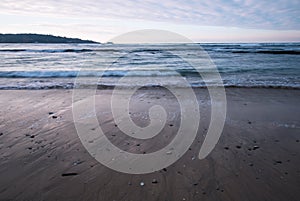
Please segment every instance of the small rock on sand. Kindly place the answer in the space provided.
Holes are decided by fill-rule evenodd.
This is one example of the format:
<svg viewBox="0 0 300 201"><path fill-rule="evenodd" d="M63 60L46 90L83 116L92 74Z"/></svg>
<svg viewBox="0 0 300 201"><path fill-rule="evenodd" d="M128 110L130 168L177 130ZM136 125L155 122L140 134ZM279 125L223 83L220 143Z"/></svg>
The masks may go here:
<svg viewBox="0 0 300 201"><path fill-rule="evenodd" d="M282 164L282 161L278 160L277 159L274 163L274 165L278 164Z"/></svg>
<svg viewBox="0 0 300 201"><path fill-rule="evenodd" d="M77 173L72 172L70 173L64 173L61 175L62 177L69 176L75 176L79 174Z"/></svg>
<svg viewBox="0 0 300 201"><path fill-rule="evenodd" d="M157 184L159 182L155 179L153 179L152 182L153 184Z"/></svg>

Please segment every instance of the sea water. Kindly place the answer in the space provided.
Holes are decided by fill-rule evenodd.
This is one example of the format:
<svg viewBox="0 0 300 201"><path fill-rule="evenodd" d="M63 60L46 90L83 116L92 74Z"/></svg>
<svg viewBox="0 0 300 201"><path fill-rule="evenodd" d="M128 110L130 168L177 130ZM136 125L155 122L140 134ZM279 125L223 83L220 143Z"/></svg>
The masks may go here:
<svg viewBox="0 0 300 201"><path fill-rule="evenodd" d="M212 69L201 61L209 59L221 75L224 86L229 87L261 87L284 88L300 88L300 43L195 43L191 44L68 44L0 44L0 89L39 89L62 88L73 88L78 75L85 78L86 82L81 84L85 86L96 84L100 87L112 87L118 85L133 85L137 86L158 85L179 85L175 79L167 79L179 75L183 77L194 87L204 87L213 83L202 79L201 74L211 73ZM118 82L124 76L130 77L130 82ZM153 78L160 78L162 82L157 83L157 79L154 84ZM99 78L95 84L88 81L95 81L94 77ZM185 60L194 61L192 65Z"/></svg>

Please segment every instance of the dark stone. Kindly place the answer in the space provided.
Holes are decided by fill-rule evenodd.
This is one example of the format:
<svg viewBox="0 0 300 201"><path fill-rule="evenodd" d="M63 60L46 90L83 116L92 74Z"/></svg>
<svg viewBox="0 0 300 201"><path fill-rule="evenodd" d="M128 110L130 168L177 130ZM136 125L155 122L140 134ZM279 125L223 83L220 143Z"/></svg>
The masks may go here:
<svg viewBox="0 0 300 201"><path fill-rule="evenodd" d="M278 164L282 164L282 161L278 160L277 159L274 163L274 165Z"/></svg>
<svg viewBox="0 0 300 201"><path fill-rule="evenodd" d="M229 147L224 147L225 150L229 150Z"/></svg>
<svg viewBox="0 0 300 201"><path fill-rule="evenodd" d="M236 146L237 149L241 149L241 146L239 145Z"/></svg>
<svg viewBox="0 0 300 201"><path fill-rule="evenodd" d="M62 177L69 176L74 176L78 175L78 173L74 173L72 172L70 173L65 173L61 174Z"/></svg>
<svg viewBox="0 0 300 201"><path fill-rule="evenodd" d="M155 179L153 179L152 182L153 184L157 184L159 182Z"/></svg>
<svg viewBox="0 0 300 201"><path fill-rule="evenodd" d="M58 117L54 115L53 114L52 118L55 119Z"/></svg>

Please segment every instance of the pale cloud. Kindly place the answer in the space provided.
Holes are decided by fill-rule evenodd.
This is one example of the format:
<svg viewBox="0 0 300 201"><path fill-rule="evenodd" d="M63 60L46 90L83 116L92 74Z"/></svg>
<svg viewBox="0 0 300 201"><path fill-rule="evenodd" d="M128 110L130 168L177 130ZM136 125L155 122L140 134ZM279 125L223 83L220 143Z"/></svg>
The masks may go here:
<svg viewBox="0 0 300 201"><path fill-rule="evenodd" d="M46 15L50 16L74 18L104 18L127 19L137 19L151 21L190 24L201 26L224 26L248 28L259 29L288 30L300 30L300 0L249 0L245 1L235 0L213 0L209 1L189 0L165 0L161 1L153 0L146 0L124 1L117 0L100 0L96 1L88 0L60 0L62 1L52 0L39 1L33 0L24 0L20 1L2 0L0 7L0 12L10 14Z"/></svg>
<svg viewBox="0 0 300 201"><path fill-rule="evenodd" d="M142 29L160 29L172 31L188 37L197 42L244 42L259 41L263 42L274 41L300 41L300 0L294 0L212 0L208 1L192 0L137 0L133 1L125 0L84 0L45 0L41 1L31 0L14 1L10 0L1 0L0 9L0 32L5 33L34 33L49 34L95 40L101 42L107 41L120 34L131 31Z"/></svg>

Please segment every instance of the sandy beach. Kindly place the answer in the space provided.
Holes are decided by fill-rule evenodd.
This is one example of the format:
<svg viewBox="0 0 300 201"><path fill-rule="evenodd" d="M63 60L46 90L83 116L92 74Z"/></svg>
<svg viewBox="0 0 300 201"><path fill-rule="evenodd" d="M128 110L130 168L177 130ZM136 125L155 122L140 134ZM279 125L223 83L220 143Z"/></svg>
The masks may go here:
<svg viewBox="0 0 300 201"><path fill-rule="evenodd" d="M72 113L72 90L0 90L0 160L0 201L13 200L50 200L74 201L76 200L131 201L149 200L174 201L178 200L255 201L265 200L272 201L282 200L295 201L300 198L300 138L299 134L300 126L300 90L252 88L226 88L227 102L227 115L224 130L217 145L207 158L199 160L197 156L206 133L210 118L210 100L206 89L197 88L195 92L199 102L201 120L196 140L182 158L167 168L153 173L142 175L131 175L114 171L97 162L85 149L81 143L75 129ZM126 151L141 154L158 150L167 145L176 133L180 116L178 103L170 93L158 88L140 89L134 96L130 105L130 114L134 122L141 127L148 124L148 110L151 105L159 104L166 108L168 115L167 123L161 135L148 140L138 140L128 137L118 130L107 106L112 90L98 90L96 101L97 117L106 135L112 143Z"/></svg>

